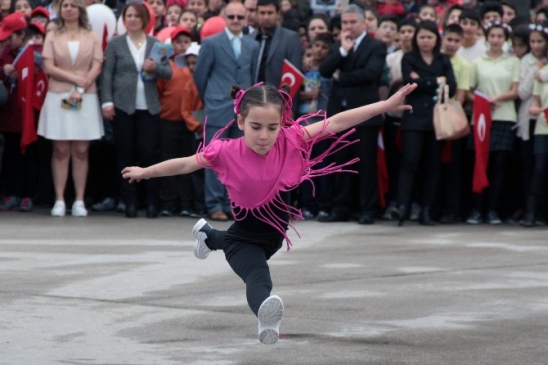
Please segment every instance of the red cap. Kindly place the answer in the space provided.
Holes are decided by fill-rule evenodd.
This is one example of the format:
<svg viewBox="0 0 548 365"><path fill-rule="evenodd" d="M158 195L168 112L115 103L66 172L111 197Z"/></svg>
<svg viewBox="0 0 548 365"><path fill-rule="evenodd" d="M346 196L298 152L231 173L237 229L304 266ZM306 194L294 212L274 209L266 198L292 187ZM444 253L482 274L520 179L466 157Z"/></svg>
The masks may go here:
<svg viewBox="0 0 548 365"><path fill-rule="evenodd" d="M49 19L50 15L49 11L45 8L40 6L32 10L30 16L31 20L34 17L42 16L48 19Z"/></svg>
<svg viewBox="0 0 548 365"><path fill-rule="evenodd" d="M32 27L36 29L42 34L45 36L46 32L45 26L41 23L37 22L33 22L29 24L28 27Z"/></svg>
<svg viewBox="0 0 548 365"><path fill-rule="evenodd" d="M0 41L4 41L8 39L11 35L13 33L17 31L25 29L27 26L27 22L26 22L23 14L19 12L15 12L5 17L2 22L2 26L0 28Z"/></svg>
<svg viewBox="0 0 548 365"><path fill-rule="evenodd" d="M192 36L190 30L185 27L179 26L178 26L171 32L171 36L170 37L172 41L178 36L181 34L185 34L186 35L192 39Z"/></svg>

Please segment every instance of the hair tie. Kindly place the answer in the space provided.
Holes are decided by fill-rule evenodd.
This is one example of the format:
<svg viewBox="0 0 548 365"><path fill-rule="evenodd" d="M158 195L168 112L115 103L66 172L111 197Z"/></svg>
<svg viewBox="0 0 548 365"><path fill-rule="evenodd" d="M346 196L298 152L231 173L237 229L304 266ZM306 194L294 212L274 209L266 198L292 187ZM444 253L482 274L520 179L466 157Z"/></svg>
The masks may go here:
<svg viewBox="0 0 548 365"><path fill-rule="evenodd" d="M234 112L235 114L239 114L239 112L241 101L242 100L244 96L246 91L242 89L241 89L236 92L234 102L233 101L234 108Z"/></svg>

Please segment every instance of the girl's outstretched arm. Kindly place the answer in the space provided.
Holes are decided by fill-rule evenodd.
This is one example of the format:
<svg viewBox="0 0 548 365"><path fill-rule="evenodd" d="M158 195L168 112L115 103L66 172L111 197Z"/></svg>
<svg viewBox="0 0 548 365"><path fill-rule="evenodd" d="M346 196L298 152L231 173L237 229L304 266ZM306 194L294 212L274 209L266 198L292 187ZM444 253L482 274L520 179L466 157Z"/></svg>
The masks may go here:
<svg viewBox="0 0 548 365"><path fill-rule="evenodd" d="M350 128L379 114L391 111L399 111L412 110L412 106L403 104L405 97L413 91L418 86L415 84L407 84L386 101L382 101L345 111L328 118L326 127L320 122L306 126L305 130L309 133L305 133L307 138L313 138L322 131L327 131L337 133Z"/></svg>
<svg viewBox="0 0 548 365"><path fill-rule="evenodd" d="M193 155L188 157L172 159L144 168L133 166L124 168L121 173L124 179L129 179L129 183L138 182L143 179L148 179L158 177L179 175L184 174L189 174L204 167L198 161L198 155ZM206 161L204 157L200 156L200 161Z"/></svg>

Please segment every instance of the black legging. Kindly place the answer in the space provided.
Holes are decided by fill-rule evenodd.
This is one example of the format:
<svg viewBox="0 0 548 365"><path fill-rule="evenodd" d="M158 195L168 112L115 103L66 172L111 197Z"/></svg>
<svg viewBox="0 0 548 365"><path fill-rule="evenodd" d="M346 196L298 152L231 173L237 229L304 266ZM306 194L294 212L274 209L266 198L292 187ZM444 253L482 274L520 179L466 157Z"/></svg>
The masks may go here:
<svg viewBox="0 0 548 365"><path fill-rule="evenodd" d="M548 155L544 154L535 154L533 174L532 173L531 193L539 203L543 201L546 189L545 181L548 170Z"/></svg>
<svg viewBox="0 0 548 365"><path fill-rule="evenodd" d="M496 211L500 195L503 187L505 170L505 165L508 159L508 151L492 151L489 153L488 170L489 185L486 192L487 193L474 194L473 204L475 209L482 212L484 195L487 197L487 209L490 211Z"/></svg>
<svg viewBox="0 0 548 365"><path fill-rule="evenodd" d="M234 272L243 280L246 285L246 295L248 304L256 316L261 305L270 295L272 288L272 282L267 261L272 255L282 247L283 236L277 233L267 234L245 232L237 228L233 225L226 231L219 231L214 229L209 235L206 243L209 248L213 250L223 250L227 260Z"/></svg>
<svg viewBox="0 0 548 365"><path fill-rule="evenodd" d="M422 158L425 171L422 189L422 207L430 207L436 195L440 174L442 143L436 140L435 136L433 131L402 131L402 161L399 175L398 196L398 205L403 205L408 206L410 201L413 190L413 184Z"/></svg>

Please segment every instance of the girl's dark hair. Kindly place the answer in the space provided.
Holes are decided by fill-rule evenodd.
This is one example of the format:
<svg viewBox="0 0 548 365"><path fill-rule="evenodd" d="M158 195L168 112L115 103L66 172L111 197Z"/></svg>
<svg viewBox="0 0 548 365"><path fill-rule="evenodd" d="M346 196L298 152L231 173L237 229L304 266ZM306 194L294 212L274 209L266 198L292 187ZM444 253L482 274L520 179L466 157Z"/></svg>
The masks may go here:
<svg viewBox="0 0 548 365"><path fill-rule="evenodd" d="M438 31L437 24L432 21L421 21L417 26L415 33L414 33L412 42L413 52L420 53L418 46L417 40L418 34L420 30L426 30L431 32L435 34L436 39L436 43L433 52L435 55L440 53L441 47L441 37Z"/></svg>
<svg viewBox="0 0 548 365"><path fill-rule="evenodd" d="M505 36L505 39L508 40L510 36L511 30L511 28L507 25L498 21L490 23L484 28L484 30L486 39L492 30L497 28L502 29Z"/></svg>
<svg viewBox="0 0 548 365"><path fill-rule="evenodd" d="M529 38L531 31L531 30L528 25L521 25L513 29L511 36L511 38L516 38L520 40L525 44L529 45Z"/></svg>
<svg viewBox="0 0 548 365"><path fill-rule="evenodd" d="M445 13L445 15L443 23L445 25L447 22L451 14L454 10L459 10L462 12L464 8L462 7L464 6L457 4L453 4L455 5L450 6Z"/></svg>
<svg viewBox="0 0 548 365"><path fill-rule="evenodd" d="M244 119L246 118L250 108L256 106L276 105L280 108L281 117L286 113L286 103L277 88L271 85L263 85L254 86L246 90L244 95L241 99L238 106L238 114L241 114ZM231 93L232 98L236 99L238 96L238 92L243 89L238 85L234 85L232 88ZM288 94L290 88L286 85L283 85L279 88Z"/></svg>
<svg viewBox="0 0 548 365"><path fill-rule="evenodd" d="M413 19L409 18L405 18L401 20L400 20L398 24L398 31L400 31L403 26L410 26L416 29L417 27L417 22Z"/></svg>

